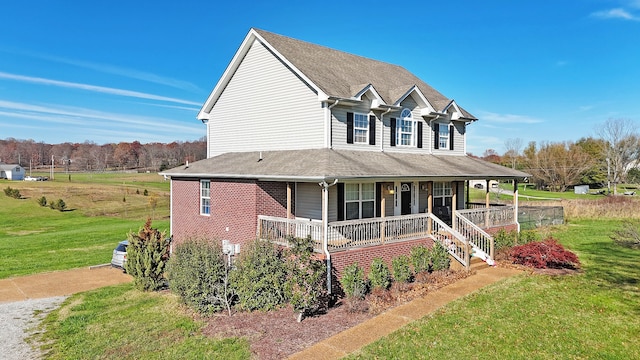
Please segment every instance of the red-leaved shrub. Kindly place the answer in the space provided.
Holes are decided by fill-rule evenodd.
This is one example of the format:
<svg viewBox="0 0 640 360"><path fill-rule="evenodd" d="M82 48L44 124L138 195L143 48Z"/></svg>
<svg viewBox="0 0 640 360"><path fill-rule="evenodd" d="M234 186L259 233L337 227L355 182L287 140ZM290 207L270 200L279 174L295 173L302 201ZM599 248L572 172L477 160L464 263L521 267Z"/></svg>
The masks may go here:
<svg viewBox="0 0 640 360"><path fill-rule="evenodd" d="M551 268L558 269L562 268L577 269L580 267L580 263L576 255L572 252L566 249L554 239L550 237L543 241L539 242L533 242L518 246L512 247L510 254L513 263L541 269L546 268Z"/></svg>

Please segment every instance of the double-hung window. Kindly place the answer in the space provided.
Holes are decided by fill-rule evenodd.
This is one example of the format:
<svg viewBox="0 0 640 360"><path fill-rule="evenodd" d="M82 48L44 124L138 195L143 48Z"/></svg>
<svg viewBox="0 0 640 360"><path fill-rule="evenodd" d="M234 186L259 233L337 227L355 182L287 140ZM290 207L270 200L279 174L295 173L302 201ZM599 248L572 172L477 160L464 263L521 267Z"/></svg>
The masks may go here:
<svg viewBox="0 0 640 360"><path fill-rule="evenodd" d="M401 114L401 118L397 120L396 140L396 144L400 146L416 146L416 139L417 127L416 123L413 119L411 111L408 109L403 109Z"/></svg>
<svg viewBox="0 0 640 360"><path fill-rule="evenodd" d="M369 144L369 119L367 115L358 113L354 113L354 142L358 143Z"/></svg>
<svg viewBox="0 0 640 360"><path fill-rule="evenodd" d="M448 149L449 147L450 135L450 130L448 124L440 124L438 130L438 137L439 149Z"/></svg>
<svg viewBox="0 0 640 360"><path fill-rule="evenodd" d="M450 182L434 182L433 187L433 198L434 206L451 206L452 202L452 188Z"/></svg>
<svg viewBox="0 0 640 360"><path fill-rule="evenodd" d="M200 215L210 215L211 206L210 187L210 180L200 180Z"/></svg>
<svg viewBox="0 0 640 360"><path fill-rule="evenodd" d="M361 184L345 184L345 212L347 220L366 218L371 218L375 216L375 183L363 183Z"/></svg>

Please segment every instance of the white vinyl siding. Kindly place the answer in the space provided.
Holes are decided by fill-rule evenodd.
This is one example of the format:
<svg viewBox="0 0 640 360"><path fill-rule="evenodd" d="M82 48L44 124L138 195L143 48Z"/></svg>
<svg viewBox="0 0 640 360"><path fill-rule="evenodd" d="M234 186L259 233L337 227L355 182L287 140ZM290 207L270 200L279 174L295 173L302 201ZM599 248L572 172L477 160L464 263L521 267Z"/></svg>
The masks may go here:
<svg viewBox="0 0 640 360"><path fill-rule="evenodd" d="M291 150L313 148L320 148L324 146L324 110L318 99L317 94L271 53L260 42L255 41L218 100L212 109L207 128L209 132L208 137L209 157L228 152L283 150Z"/></svg>
<svg viewBox="0 0 640 360"><path fill-rule="evenodd" d="M295 192L296 196L295 202L296 206L296 212L295 216L297 217L321 220L322 218L322 188L316 183L297 183Z"/></svg>
<svg viewBox="0 0 640 360"><path fill-rule="evenodd" d="M351 112L354 113L354 130L355 128L355 114L357 113L366 115L367 119L375 113L370 111L370 102L367 100L355 106L347 107L339 105L332 108L332 116L331 123L332 129L331 133L332 141L332 148L340 150L353 150L353 148L370 150L374 151L379 150L380 146L379 141L379 135L381 130L379 121L375 122L376 130L376 146L369 145L368 131L366 140L362 143L357 143L354 135L354 144L347 144L347 112Z"/></svg>

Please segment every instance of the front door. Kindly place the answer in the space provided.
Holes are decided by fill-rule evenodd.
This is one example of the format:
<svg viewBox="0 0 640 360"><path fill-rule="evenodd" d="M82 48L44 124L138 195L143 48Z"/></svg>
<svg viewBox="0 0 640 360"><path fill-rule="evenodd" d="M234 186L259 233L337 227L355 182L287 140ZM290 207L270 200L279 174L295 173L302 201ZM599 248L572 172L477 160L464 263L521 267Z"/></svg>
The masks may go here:
<svg viewBox="0 0 640 360"><path fill-rule="evenodd" d="M411 187L411 183L402 183L401 186L401 215L405 215L410 214L412 213L411 209L412 195Z"/></svg>

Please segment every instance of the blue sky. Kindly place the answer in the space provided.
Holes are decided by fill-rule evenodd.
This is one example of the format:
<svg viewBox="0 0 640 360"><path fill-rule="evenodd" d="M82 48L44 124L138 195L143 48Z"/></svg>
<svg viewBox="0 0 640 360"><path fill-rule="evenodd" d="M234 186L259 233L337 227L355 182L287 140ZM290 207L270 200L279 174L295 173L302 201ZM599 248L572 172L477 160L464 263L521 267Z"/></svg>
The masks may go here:
<svg viewBox="0 0 640 360"><path fill-rule="evenodd" d="M469 127L467 150L479 156L488 148L503 153L506 139L521 139L525 145L530 141L573 141L595 134L596 127L611 117L640 120L640 0L600 0L390 1L305 2L301 1L63 1L3 1L0 13L0 138L31 139L48 143L93 141L98 144L137 140L143 143L195 140L205 135L204 125L194 118L251 27L262 29L347 52L403 66L481 119Z"/></svg>

